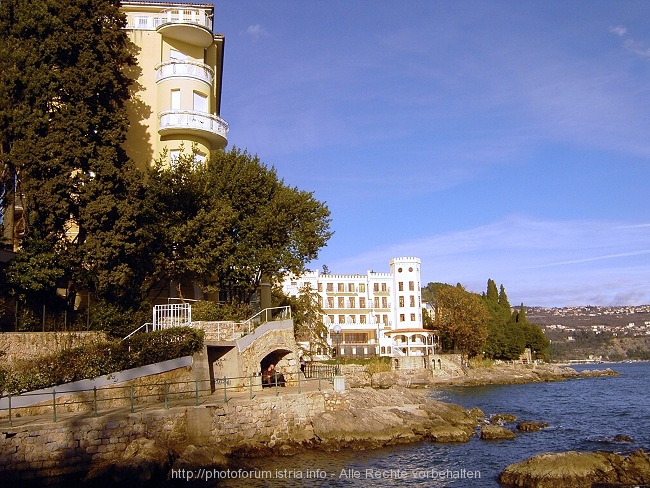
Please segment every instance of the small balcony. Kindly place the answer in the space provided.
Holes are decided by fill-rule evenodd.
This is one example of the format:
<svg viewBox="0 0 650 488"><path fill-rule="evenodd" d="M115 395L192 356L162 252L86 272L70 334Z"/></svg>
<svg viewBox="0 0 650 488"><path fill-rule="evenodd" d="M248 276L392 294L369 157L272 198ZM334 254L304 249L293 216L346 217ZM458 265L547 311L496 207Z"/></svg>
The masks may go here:
<svg viewBox="0 0 650 488"><path fill-rule="evenodd" d="M195 9L168 9L162 11L156 16L155 23L156 29L161 35L187 43L205 48L210 46L213 42L212 25L212 19L206 11Z"/></svg>
<svg viewBox="0 0 650 488"><path fill-rule="evenodd" d="M226 147L227 143L228 124L222 119L215 115L203 112L180 110L168 110L159 113L159 129L158 131L161 136L167 136L192 134L207 139L214 149Z"/></svg>
<svg viewBox="0 0 650 488"><path fill-rule="evenodd" d="M203 63L192 61L170 60L165 62L160 63L155 67L156 71L156 81L161 82L171 78L192 78L203 82L212 87L214 76L214 71L207 65Z"/></svg>

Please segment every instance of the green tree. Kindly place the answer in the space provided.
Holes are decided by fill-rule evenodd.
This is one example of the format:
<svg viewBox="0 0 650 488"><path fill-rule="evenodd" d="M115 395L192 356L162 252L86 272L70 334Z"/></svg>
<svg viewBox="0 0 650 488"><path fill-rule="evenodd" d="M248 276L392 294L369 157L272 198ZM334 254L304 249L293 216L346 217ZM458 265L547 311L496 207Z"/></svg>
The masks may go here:
<svg viewBox="0 0 650 488"><path fill-rule="evenodd" d="M330 347L326 342L327 336L327 328L323 321L323 311L318 302L319 295L310 285L309 283L305 283L298 291L298 296L291 301L292 315L294 322L296 341L309 342L309 353L312 358L317 349L326 350Z"/></svg>
<svg viewBox="0 0 650 488"><path fill-rule="evenodd" d="M459 282L455 287L450 285L434 286L435 319L436 327L442 332L448 334L460 351L462 359L474 357L483 351L488 332L487 325L489 318L489 313L483 301L479 295L466 291Z"/></svg>
<svg viewBox="0 0 650 488"><path fill-rule="evenodd" d="M68 307L72 306L79 289L90 290L106 301L119 300L123 307L137 307L142 299L141 285L152 268L146 264L146 242L141 231L143 224L140 213L143 190L139 176L122 147L129 124L126 109L131 81L125 71L135 64L124 29L125 19L116 0L33 0L3 0L0 5L0 85L0 165L3 169L3 186L5 190L16 181L18 193L24 195L24 232L23 245L8 284L28 301L46 283L52 296L57 288L64 289ZM34 271L33 281L29 276L16 279L20 268ZM48 270L36 270L46 262Z"/></svg>
<svg viewBox="0 0 650 488"><path fill-rule="evenodd" d="M206 164L195 164L192 153L181 155L171 168L158 164L150 174L148 189L149 206L157 209L157 220L153 228L157 230L156 260L160 265L162 282L191 280L205 291L218 291L221 301L247 303L255 292L263 275L277 281L286 273L301 274L307 262L317 258L319 252L331 235L329 228L329 210L310 193L288 186L277 175L274 169L266 167L258 158L234 147L229 152L217 151Z"/></svg>

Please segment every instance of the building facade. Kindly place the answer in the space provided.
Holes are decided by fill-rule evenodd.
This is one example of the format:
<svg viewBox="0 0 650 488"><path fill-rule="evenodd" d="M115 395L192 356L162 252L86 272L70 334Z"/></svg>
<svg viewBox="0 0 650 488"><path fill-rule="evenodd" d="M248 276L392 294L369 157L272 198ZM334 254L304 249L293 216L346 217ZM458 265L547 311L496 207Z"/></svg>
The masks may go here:
<svg viewBox="0 0 650 488"><path fill-rule="evenodd" d="M134 92L129 110L130 128L125 145L128 154L142 170L163 155L166 163L172 163L181 152L194 153L195 159L204 159L214 151L224 148L227 143L228 124L220 117L224 44L224 35L213 34L214 5L207 4L164 2L124 1L121 7L127 18L126 31L136 50L137 65L130 74L134 81Z"/></svg>
<svg viewBox="0 0 650 488"><path fill-rule="evenodd" d="M369 271L364 275L323 274L317 271L286 278L282 285L283 293L292 296L298 296L305 285L317 293L319 305L322 311L322 318L329 331L329 342L336 350L336 354L347 357L392 356L428 356L434 354L436 338L433 331L424 329L422 319L423 310L420 279L420 260L414 256L390 259L388 273ZM341 327L340 337L335 334L335 326Z"/></svg>

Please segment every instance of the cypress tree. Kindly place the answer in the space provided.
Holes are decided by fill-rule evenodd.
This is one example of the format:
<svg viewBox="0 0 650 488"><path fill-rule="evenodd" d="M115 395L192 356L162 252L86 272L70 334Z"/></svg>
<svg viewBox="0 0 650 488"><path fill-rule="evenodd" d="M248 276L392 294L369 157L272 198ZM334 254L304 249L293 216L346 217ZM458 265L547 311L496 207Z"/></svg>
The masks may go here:
<svg viewBox="0 0 650 488"><path fill-rule="evenodd" d="M47 261L57 287L66 289L69 304L73 304L75 293L82 288L95 291L105 300L121 300L124 305L134 305L141 297L140 285L151 270L142 256L146 242L140 233L142 188L139 176L122 147L129 124L126 109L131 81L125 71L135 64L124 29L125 19L116 0L3 0L0 4L0 84L4 101L0 105L1 161L6 182L15 175L19 190L24 196L25 234L17 262L27 268L37 263L42 252L53 258ZM35 288L31 284L13 280L17 293L28 295Z"/></svg>
<svg viewBox="0 0 650 488"><path fill-rule="evenodd" d="M488 279L487 286L487 290L486 297L489 301L494 303L498 303L499 297L496 284L493 279Z"/></svg>

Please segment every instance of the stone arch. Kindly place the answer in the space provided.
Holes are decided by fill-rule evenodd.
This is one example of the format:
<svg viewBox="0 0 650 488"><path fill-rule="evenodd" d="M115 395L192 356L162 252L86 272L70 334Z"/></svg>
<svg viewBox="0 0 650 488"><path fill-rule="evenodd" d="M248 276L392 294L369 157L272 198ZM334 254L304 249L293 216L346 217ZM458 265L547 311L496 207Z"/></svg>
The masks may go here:
<svg viewBox="0 0 650 488"><path fill-rule="evenodd" d="M260 371L264 371L271 364L275 365L277 369L278 362L282 365L283 362L287 361L287 367L289 359L295 359L288 357L294 354L294 351L284 348L278 348L273 350L272 350L260 359L259 363L260 367Z"/></svg>

